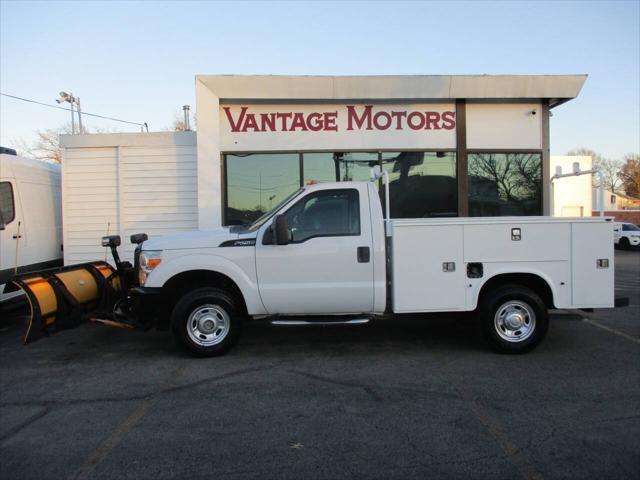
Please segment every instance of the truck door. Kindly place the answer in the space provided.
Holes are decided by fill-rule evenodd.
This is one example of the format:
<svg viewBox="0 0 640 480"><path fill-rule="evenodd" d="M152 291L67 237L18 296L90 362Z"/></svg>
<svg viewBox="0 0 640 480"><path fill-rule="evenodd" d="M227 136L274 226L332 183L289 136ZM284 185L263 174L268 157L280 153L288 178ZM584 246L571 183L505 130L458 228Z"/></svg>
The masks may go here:
<svg viewBox="0 0 640 480"><path fill-rule="evenodd" d="M0 224L2 228L0 230L0 285L4 284L9 277L13 275L16 261L16 243L18 239L18 235L24 236L24 231L21 224L20 231L18 231L18 225L20 221L19 208L19 203L14 186L14 182L6 178L0 180Z"/></svg>
<svg viewBox="0 0 640 480"><path fill-rule="evenodd" d="M272 314L288 314L359 313L372 311L374 300L374 283L372 253L372 232L370 222L368 191L365 184L337 189L318 190L311 192L301 198L284 213L287 219L291 237L289 245L262 244L269 225L264 226L256 242L256 264L260 295L267 311Z"/></svg>

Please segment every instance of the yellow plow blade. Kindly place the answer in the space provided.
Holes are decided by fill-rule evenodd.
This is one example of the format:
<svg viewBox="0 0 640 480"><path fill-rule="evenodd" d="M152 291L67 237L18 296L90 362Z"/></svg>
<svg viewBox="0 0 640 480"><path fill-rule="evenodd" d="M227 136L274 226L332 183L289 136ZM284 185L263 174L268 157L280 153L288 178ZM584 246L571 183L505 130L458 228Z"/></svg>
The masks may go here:
<svg viewBox="0 0 640 480"><path fill-rule="evenodd" d="M60 330L78 327L84 321L87 313L98 308L111 309L110 304L115 297L119 282L114 269L105 262L92 262L52 270L15 276L11 281L25 292L30 306L30 316L29 325L23 341L26 344Z"/></svg>

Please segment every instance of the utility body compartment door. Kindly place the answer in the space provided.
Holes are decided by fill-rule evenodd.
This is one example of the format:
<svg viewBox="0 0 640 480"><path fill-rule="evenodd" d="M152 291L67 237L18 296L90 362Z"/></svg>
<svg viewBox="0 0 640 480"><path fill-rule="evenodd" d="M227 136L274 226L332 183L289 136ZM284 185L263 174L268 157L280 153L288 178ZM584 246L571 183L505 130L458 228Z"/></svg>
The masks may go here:
<svg viewBox="0 0 640 480"><path fill-rule="evenodd" d="M572 236L573 242L571 251L572 259L572 304L579 308L602 308L614 306L614 262L613 239L613 226L610 222L590 223L577 223L572 224ZM605 265L601 263L606 260Z"/></svg>
<svg viewBox="0 0 640 480"><path fill-rule="evenodd" d="M393 295L393 312L400 313L439 311L457 311L465 309L465 265L463 261L463 225L442 225L426 226L394 224L392 245L393 257L393 273L392 277Z"/></svg>
<svg viewBox="0 0 640 480"><path fill-rule="evenodd" d="M271 314L305 315L316 314L354 314L372 311L374 306L374 279L372 247L372 233L369 209L369 194L365 184L346 184L345 188L317 190L307 193L282 213L286 216L292 242L286 245L263 244L263 240L271 222L267 222L258 236L256 244L256 266L260 295L266 310Z"/></svg>

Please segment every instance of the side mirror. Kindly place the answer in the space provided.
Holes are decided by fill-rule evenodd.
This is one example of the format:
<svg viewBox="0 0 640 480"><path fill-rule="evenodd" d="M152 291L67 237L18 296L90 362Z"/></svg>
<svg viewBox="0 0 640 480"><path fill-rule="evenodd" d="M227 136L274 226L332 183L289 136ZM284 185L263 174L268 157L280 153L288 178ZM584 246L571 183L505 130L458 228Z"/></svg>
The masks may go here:
<svg viewBox="0 0 640 480"><path fill-rule="evenodd" d="M278 245L285 245L289 244L290 240L290 236L287 219L285 215L277 215L274 221L271 226L272 229L274 229L274 233L275 243Z"/></svg>

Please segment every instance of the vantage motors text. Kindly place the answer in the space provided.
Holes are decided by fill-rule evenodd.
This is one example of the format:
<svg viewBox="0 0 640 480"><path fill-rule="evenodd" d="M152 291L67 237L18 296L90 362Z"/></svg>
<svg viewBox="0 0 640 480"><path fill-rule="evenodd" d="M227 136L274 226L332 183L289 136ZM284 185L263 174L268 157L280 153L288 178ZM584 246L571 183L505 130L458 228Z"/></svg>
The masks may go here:
<svg viewBox="0 0 640 480"><path fill-rule="evenodd" d="M223 107L228 122L232 132L284 132L307 131L315 132L339 130L339 111L317 112L302 112L288 111L263 113L250 111L249 107L243 106L235 117L230 107ZM373 105L358 106L346 105L346 111L347 117L346 130L386 130L390 129L401 130L405 129L418 130L453 130L455 126L455 111L449 111L440 112L434 111L390 110L380 110L374 111Z"/></svg>

